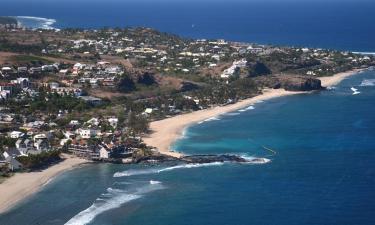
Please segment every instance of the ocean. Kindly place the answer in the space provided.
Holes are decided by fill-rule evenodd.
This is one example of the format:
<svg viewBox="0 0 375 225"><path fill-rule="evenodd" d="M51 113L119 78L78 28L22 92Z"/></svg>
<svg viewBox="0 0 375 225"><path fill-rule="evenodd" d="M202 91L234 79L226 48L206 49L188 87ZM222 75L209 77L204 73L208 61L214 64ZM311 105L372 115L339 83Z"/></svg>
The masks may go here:
<svg viewBox="0 0 375 225"><path fill-rule="evenodd" d="M177 165L171 164L135 165L94 164L66 172L52 180L38 193L29 198L7 213L0 215L0 225L71 225L75 224L108 225L170 225L214 224L219 225L324 225L375 225L375 178L375 71L370 70L351 77L326 91L278 98L256 104L186 128L183 137L174 144L174 148L187 154L233 153L248 157L265 157L271 161L266 164L245 164L219 163L199 165ZM116 7L112 0L102 7L97 3L77 2L69 4L58 3L44 3L43 7L35 7L35 3L26 2L20 7L6 0L1 5L0 14L39 17L48 19L23 18L32 26L46 26L60 28L74 26L92 28L107 26L148 26L189 37L202 37L223 38L239 41L309 46L368 52L375 51L374 32L372 28L375 18L372 14L374 3L320 3L308 5L297 3L289 5L278 3L274 5L263 3L212 4L208 3L195 5L161 4L141 8L127 3L118 3L123 7ZM354 96L351 87L357 88L360 93Z"/></svg>
<svg viewBox="0 0 375 225"><path fill-rule="evenodd" d="M104 1L96 0L91 1L85 0L50 0L1 0L0 15L9 16L22 16L21 20L27 27L47 27L64 28L69 27L92 28L142 26L149 27L191 38L223 38L234 41L251 42L266 44L312 47L357 51L361 52L366 51L375 52L375 43L372 39L375 35L373 10L375 6L375 1L353 0L343 0L313 1L309 0L297 1L287 0L283 1L235 0L229 1L217 0L189 1L179 0L175 1L161 0L152 1L142 0L138 1L132 0L108 0Z"/></svg>
<svg viewBox="0 0 375 225"><path fill-rule="evenodd" d="M185 130L185 136L174 144L174 148L187 154L233 153L248 157L265 157L272 161L266 164L242 164L220 163L197 165L172 165L168 164L142 165L126 165L96 164L66 172L51 181L38 193L25 201L9 212L0 216L0 225L60 225L64 224L121 225L131 224L148 225L189 225L193 224L238 225L254 224L261 225L325 224L334 225L374 225L375 221L373 214L375 207L375 116L375 71L366 71L352 77L326 91L278 98L259 103L235 112L228 113L214 119L194 125ZM354 96L351 87L357 88L360 93Z"/></svg>

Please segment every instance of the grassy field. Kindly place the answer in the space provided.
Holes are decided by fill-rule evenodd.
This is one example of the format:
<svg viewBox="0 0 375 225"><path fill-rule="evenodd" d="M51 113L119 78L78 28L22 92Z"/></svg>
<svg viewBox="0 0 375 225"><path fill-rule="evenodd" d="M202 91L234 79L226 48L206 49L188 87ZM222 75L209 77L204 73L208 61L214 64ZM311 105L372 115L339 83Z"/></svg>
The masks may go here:
<svg viewBox="0 0 375 225"><path fill-rule="evenodd" d="M10 60L15 63L29 63L34 61L35 62L41 62L45 64L52 63L54 63L53 62L49 60L42 57L30 55L15 55L10 57Z"/></svg>

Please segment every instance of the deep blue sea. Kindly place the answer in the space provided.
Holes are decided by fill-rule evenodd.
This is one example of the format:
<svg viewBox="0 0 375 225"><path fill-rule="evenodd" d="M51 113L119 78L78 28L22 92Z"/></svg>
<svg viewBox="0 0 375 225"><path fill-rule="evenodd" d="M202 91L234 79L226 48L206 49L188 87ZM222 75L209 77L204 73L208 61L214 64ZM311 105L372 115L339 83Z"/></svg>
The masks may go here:
<svg viewBox="0 0 375 225"><path fill-rule="evenodd" d="M211 164L198 166L170 165L139 166L102 164L90 165L64 173L51 181L39 192L9 212L0 216L0 225L60 225L64 224L121 225L249 225L375 225L375 71L367 71L344 81L330 90L317 93L278 98L258 103L251 107L224 115L188 128L184 137L175 144L174 148L187 154L216 153L234 153L249 157L266 157L272 161L267 164L258 165L242 164ZM17 1L1 0L0 15L41 17L46 19L19 18L27 25L33 27L77 27L96 28L106 26L147 26L189 37L223 38L238 41L319 47L368 52L375 52L374 31L375 18L374 13L375 3L352 3L348 2L332 3L250 3L242 2L212 3L133 3L110 0L105 4L85 1L25 1L20 5ZM352 95L351 87L357 88L360 94ZM276 150L276 155L262 147Z"/></svg>
<svg viewBox="0 0 375 225"><path fill-rule="evenodd" d="M121 225L133 224L138 225L190 225L194 224L235 225L255 224L260 225L375 225L375 103L375 71L367 71L345 80L333 89L317 93L278 98L258 103L251 107L223 115L213 120L194 125L185 131L185 136L175 144L174 148L185 153L234 153L249 157L266 157L272 161L262 165L238 164L174 165L138 166L102 164L91 165L65 173L51 181L38 193L8 213L0 216L0 225L60 225L64 224ZM360 94L354 96L351 87L357 88ZM273 149L278 154L273 154L261 146Z"/></svg>
<svg viewBox="0 0 375 225"><path fill-rule="evenodd" d="M315 1L309 0L263 0L204 0L200 1L196 0L138 0L31 0L1 0L0 7L0 15L17 16L28 16L46 18L51 20L35 19L22 20L30 27L50 26L58 28L75 27L90 28L113 27L142 26L150 27L192 38L223 38L234 41L254 42L262 44L271 44L329 48L332 49L375 52L374 30L375 18L374 13L375 1L369 0L319 0Z"/></svg>

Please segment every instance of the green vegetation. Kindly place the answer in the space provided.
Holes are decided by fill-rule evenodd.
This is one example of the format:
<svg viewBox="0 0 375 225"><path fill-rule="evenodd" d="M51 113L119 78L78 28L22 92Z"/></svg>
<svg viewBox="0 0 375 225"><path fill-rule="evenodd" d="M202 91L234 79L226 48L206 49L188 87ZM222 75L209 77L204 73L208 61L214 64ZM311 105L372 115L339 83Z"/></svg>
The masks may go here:
<svg viewBox="0 0 375 225"><path fill-rule="evenodd" d="M40 64L40 65L53 63L53 62L49 60L42 57L30 55L14 55L16 56L12 56L10 59L16 63L23 64L30 64L28 63L35 64Z"/></svg>
<svg viewBox="0 0 375 225"><path fill-rule="evenodd" d="M41 44L20 44L11 42L8 40L4 38L0 39L0 51L12 52L25 53L31 53L38 54L42 51L43 47Z"/></svg>
<svg viewBox="0 0 375 225"><path fill-rule="evenodd" d="M9 137L2 137L4 136L0 137L0 153L2 153L5 149L5 147L14 147L15 145L16 139L13 139Z"/></svg>
<svg viewBox="0 0 375 225"><path fill-rule="evenodd" d="M147 118L143 117L144 116L133 114L135 113L130 112L128 116L128 123L127 123L130 129L131 129L136 133L143 133L148 131L149 129L149 124Z"/></svg>
<svg viewBox="0 0 375 225"><path fill-rule="evenodd" d="M57 162L61 161L60 152L58 151L49 151L47 152L43 152L39 154L35 155L23 156L17 157L17 160L23 165L24 169L34 170L37 169L41 169L47 166Z"/></svg>
<svg viewBox="0 0 375 225"><path fill-rule="evenodd" d="M120 81L117 86L117 90L121 92L128 93L137 89L136 88L134 81L132 79L129 75L124 75L120 80Z"/></svg>

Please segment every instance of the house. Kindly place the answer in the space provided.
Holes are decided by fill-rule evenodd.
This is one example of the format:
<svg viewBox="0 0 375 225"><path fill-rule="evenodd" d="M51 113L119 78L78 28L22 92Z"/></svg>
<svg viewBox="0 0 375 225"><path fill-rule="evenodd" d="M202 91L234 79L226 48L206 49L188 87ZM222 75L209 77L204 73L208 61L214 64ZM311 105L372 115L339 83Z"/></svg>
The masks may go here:
<svg viewBox="0 0 375 225"><path fill-rule="evenodd" d="M30 83L29 78L17 78L16 80L12 80L11 83L18 85L19 87L23 89L24 88L26 88L30 86Z"/></svg>
<svg viewBox="0 0 375 225"><path fill-rule="evenodd" d="M99 151L99 158L102 159L107 159L111 157L111 152L107 147L103 145L103 147L102 145Z"/></svg>
<svg viewBox="0 0 375 225"><path fill-rule="evenodd" d="M48 151L49 149L49 145L47 140L43 139L41 139L37 140L34 144L34 148L35 146L36 150L41 151Z"/></svg>
<svg viewBox="0 0 375 225"><path fill-rule="evenodd" d="M49 85L50 89L55 89L59 88L60 84L59 86L59 83L55 82L50 82Z"/></svg>
<svg viewBox="0 0 375 225"><path fill-rule="evenodd" d="M22 155L26 155L28 150L32 149L33 147L33 142L29 139L18 139L15 144L15 145L17 149Z"/></svg>
<svg viewBox="0 0 375 225"><path fill-rule="evenodd" d="M7 99L11 96L11 92L7 90L2 90L4 91L0 91L0 99Z"/></svg>
<svg viewBox="0 0 375 225"><path fill-rule="evenodd" d="M79 131L78 132L82 139L88 139L96 137L99 132L98 130L88 128L86 129L79 129Z"/></svg>
<svg viewBox="0 0 375 225"><path fill-rule="evenodd" d="M56 93L57 93L57 94L62 96L67 95L69 95L77 97L82 95L82 90L80 88L64 87L57 87L51 90Z"/></svg>
<svg viewBox="0 0 375 225"><path fill-rule="evenodd" d="M102 103L102 99L91 96L79 96L79 98L88 103L95 106L98 105L100 105Z"/></svg>
<svg viewBox="0 0 375 225"><path fill-rule="evenodd" d="M32 74L38 74L42 73L42 67L32 67L29 69L29 73Z"/></svg>
<svg viewBox="0 0 375 225"><path fill-rule="evenodd" d="M69 73L69 69L61 69L59 72L59 74L63 75L67 75Z"/></svg>
<svg viewBox="0 0 375 225"><path fill-rule="evenodd" d="M52 72L56 70L56 67L53 65L44 65L40 68L42 68L42 71L47 72Z"/></svg>
<svg viewBox="0 0 375 225"><path fill-rule="evenodd" d="M34 142L37 142L39 140L46 140L52 136L42 133L40 134L36 134L33 138Z"/></svg>
<svg viewBox="0 0 375 225"><path fill-rule="evenodd" d="M5 158L12 157L14 158L22 155L21 154L16 148L9 148L7 149L3 152L4 159Z"/></svg>
<svg viewBox="0 0 375 225"><path fill-rule="evenodd" d="M153 110L152 108L146 108L145 111L145 113L150 114L154 111Z"/></svg>
<svg viewBox="0 0 375 225"><path fill-rule="evenodd" d="M91 146L83 144L71 144L68 149L68 151L75 155L79 157L91 159L99 159L100 157L100 152L98 148L98 146L92 145Z"/></svg>
<svg viewBox="0 0 375 225"><path fill-rule="evenodd" d="M15 85L11 83L4 82L0 82L0 91L9 91L10 93L11 94L12 94L15 87Z"/></svg>
<svg viewBox="0 0 375 225"><path fill-rule="evenodd" d="M19 161L12 157L6 157L5 161L8 163L8 168L12 171L18 170L22 168L22 164Z"/></svg>
<svg viewBox="0 0 375 225"><path fill-rule="evenodd" d="M116 128L118 123L118 118L111 117L113 118L109 118L108 121L110 125L114 128Z"/></svg>
<svg viewBox="0 0 375 225"><path fill-rule="evenodd" d="M2 74L5 74L3 75L7 74L12 73L13 69L11 67L5 66L6 67L2 67L1 70Z"/></svg>
<svg viewBox="0 0 375 225"><path fill-rule="evenodd" d="M26 67L18 67L17 69L18 73L20 73L24 74L28 72L28 68Z"/></svg>
<svg viewBox="0 0 375 225"><path fill-rule="evenodd" d="M9 134L10 138L17 139L18 139L24 136L24 133L19 131L13 131Z"/></svg>
<svg viewBox="0 0 375 225"><path fill-rule="evenodd" d="M69 123L69 125L76 126L80 125L79 121L77 120L71 120Z"/></svg>
<svg viewBox="0 0 375 225"><path fill-rule="evenodd" d="M98 118L92 117L94 118L89 119L91 120L86 121L86 124L95 125L93 126L98 126L99 124L100 123Z"/></svg>

